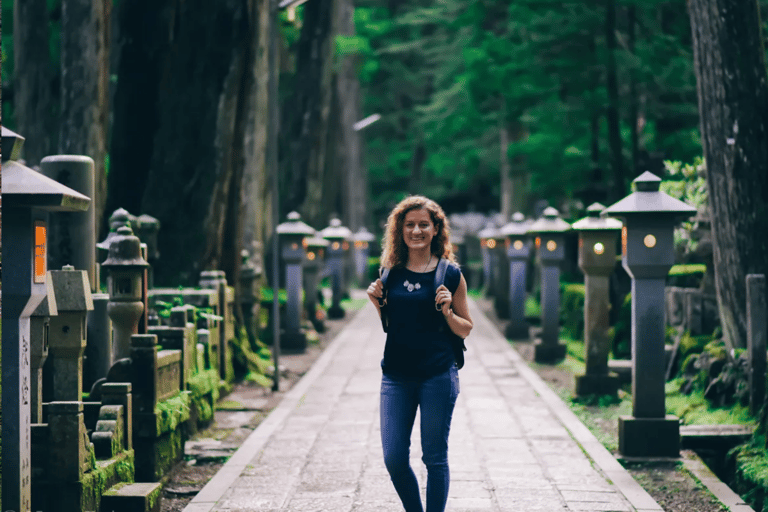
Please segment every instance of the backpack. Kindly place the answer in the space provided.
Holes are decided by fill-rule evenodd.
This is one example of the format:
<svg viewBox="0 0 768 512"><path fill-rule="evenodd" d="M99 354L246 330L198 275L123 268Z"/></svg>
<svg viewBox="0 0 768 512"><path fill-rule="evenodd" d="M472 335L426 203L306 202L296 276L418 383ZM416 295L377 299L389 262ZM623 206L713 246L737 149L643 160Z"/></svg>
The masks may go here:
<svg viewBox="0 0 768 512"><path fill-rule="evenodd" d="M439 332L447 332L451 345L457 366L460 370L464 365L464 354L463 352L467 350L463 338L453 333L448 326L446 320L440 323ZM383 266L380 270L380 279L383 285L384 294L378 301L380 306L382 327L384 332L388 332L389 321L388 323L387 305L385 303L387 291L387 280L389 275L390 269ZM449 262L446 258L441 258L438 263L436 271L434 287L435 292L444 282Z"/></svg>

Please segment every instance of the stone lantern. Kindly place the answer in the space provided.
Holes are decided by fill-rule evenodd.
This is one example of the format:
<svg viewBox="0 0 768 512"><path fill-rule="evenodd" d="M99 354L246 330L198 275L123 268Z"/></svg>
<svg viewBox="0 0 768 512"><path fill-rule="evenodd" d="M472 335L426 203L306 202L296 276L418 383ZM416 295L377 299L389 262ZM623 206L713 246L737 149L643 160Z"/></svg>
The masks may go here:
<svg viewBox="0 0 768 512"><path fill-rule="evenodd" d="M50 318L49 343L49 358L53 374L52 401L82 401L83 354L86 347L86 314L94 308L86 271L77 270L72 266L64 266L62 270L52 270L50 274L55 295L58 314Z"/></svg>
<svg viewBox="0 0 768 512"><path fill-rule="evenodd" d="M31 423L43 423L42 409L43 403L42 389L43 385L43 366L47 359L49 351L49 339L50 317L58 314L55 299L55 294L51 291L50 296L38 295L40 301L30 316L30 351L31 373L31 392L32 400L31 407ZM51 280L49 271L46 278L46 284L50 286Z"/></svg>
<svg viewBox="0 0 768 512"><path fill-rule="evenodd" d="M510 339L529 339L529 327L525 319L525 304L527 296L526 290L528 262L531 254L531 244L528 229L529 224L522 213L518 212L512 215L512 221L500 229L501 234L505 237L506 261L509 269L508 292L509 321L505 330L505 336Z"/></svg>
<svg viewBox="0 0 768 512"><path fill-rule="evenodd" d="M158 248L158 235L161 224L159 220L147 214L142 214L136 218L136 227L134 231L141 241L147 245L147 250L146 259L149 264L147 271L147 285L150 289L154 287L153 268L155 264L160 258L160 254Z"/></svg>
<svg viewBox="0 0 768 512"><path fill-rule="evenodd" d="M303 222L299 213L292 212L287 215L287 221L278 225L276 229L280 242L282 259L285 264L285 277L287 301L286 306L285 332L282 336L281 348L287 351L302 352L306 349L306 334L301 327L301 293L303 285L302 268L305 257L305 249L303 243L304 238L315 234L315 230Z"/></svg>
<svg viewBox="0 0 768 512"><path fill-rule="evenodd" d="M633 416L619 417L619 451L626 456L679 456L679 419L665 413L665 341L664 292L666 277L674 262L673 228L680 220L693 216L696 209L659 191L661 179L647 171L634 180L636 191L603 211L602 215L617 216L625 219L622 231L622 263L631 278L632 314L631 332L632 348L632 384Z"/></svg>
<svg viewBox="0 0 768 512"><path fill-rule="evenodd" d="M560 266L565 258L565 232L570 230L570 225L559 217L559 211L552 207L547 207L544 211L542 217L530 226L528 232L535 237L535 244L537 251L537 262L540 268L541 282L541 319L542 329L541 338L535 347L535 362L553 363L565 357L566 345L559 343L560 282Z"/></svg>
<svg viewBox="0 0 768 512"><path fill-rule="evenodd" d="M495 237L497 233L497 229L493 221L489 221L482 230L479 231L477 235L480 240L481 253L483 269L483 286L486 296L492 296L494 290L492 284L494 278L493 271L494 266L493 261L494 252L493 251L496 245Z"/></svg>
<svg viewBox="0 0 768 512"><path fill-rule="evenodd" d="M307 316L312 323L316 331L320 333L325 332L324 314L317 307L320 269L324 268L325 262L325 254L330 243L323 238L314 236L304 239L304 244L306 252L303 275L304 281L303 283L305 295L304 305Z"/></svg>
<svg viewBox="0 0 768 512"><path fill-rule="evenodd" d="M609 317L610 309L609 278L615 269L617 237L623 225L620 221L610 218L600 218L600 214L605 208L601 203L595 203L587 208L588 216L574 223L572 228L579 232L578 259L579 265L585 276L584 333L586 368L585 374L576 376L575 394L578 396L616 394L619 386L619 379L617 375L609 372L608 359L612 340L609 334Z"/></svg>
<svg viewBox="0 0 768 512"><path fill-rule="evenodd" d="M510 276L506 253L506 236L502 233L501 229L495 229L492 235L487 238L487 244L491 257L492 268L491 273L492 279L490 283L491 291L495 312L498 318L504 320L509 318L509 286Z"/></svg>
<svg viewBox="0 0 768 512"><path fill-rule="evenodd" d="M455 230L457 231L452 231L451 236L452 249L457 259L461 265L466 265L468 262L467 252L466 239L465 233L461 230Z"/></svg>
<svg viewBox="0 0 768 512"><path fill-rule="evenodd" d="M321 231L321 236L329 242L326 254L327 269L331 279L332 297L332 304L328 311L329 317L338 319L345 317L345 311L341 306L342 297L345 289L344 281L345 269L344 271L345 259L345 255L348 249L348 240L351 236L351 232L347 227L343 226L340 219L336 218L331 220L330 225Z"/></svg>
<svg viewBox="0 0 768 512"><path fill-rule="evenodd" d="M358 287L362 287L366 284L368 265L368 259L370 252L370 243L376 239L363 225L352 237L354 245L354 263L356 283Z"/></svg>
<svg viewBox="0 0 768 512"><path fill-rule="evenodd" d="M108 254L110 244L112 240L117 234L118 227L127 226L131 227L131 219L133 216L126 210L122 208L119 208L113 212L109 219L110 230L105 240L95 245L105 253L103 254Z"/></svg>
<svg viewBox="0 0 768 512"><path fill-rule="evenodd" d="M48 211L80 212L88 209L90 198L51 179L17 162L24 138L2 126L2 245L3 249L2 352L2 436L3 446L2 469L2 494L4 510L31 510L31 346L31 317L44 297L54 299L52 288L47 281Z"/></svg>
<svg viewBox="0 0 768 512"><path fill-rule="evenodd" d="M108 292L110 296L107 309L113 325L113 355L116 360L123 358L130 357L131 343L131 336L138 333L139 321L144 311L143 294L143 273L148 264L141 255L141 242L133 233L129 226L123 226L118 229L109 246L109 256L101 265L108 271Z"/></svg>

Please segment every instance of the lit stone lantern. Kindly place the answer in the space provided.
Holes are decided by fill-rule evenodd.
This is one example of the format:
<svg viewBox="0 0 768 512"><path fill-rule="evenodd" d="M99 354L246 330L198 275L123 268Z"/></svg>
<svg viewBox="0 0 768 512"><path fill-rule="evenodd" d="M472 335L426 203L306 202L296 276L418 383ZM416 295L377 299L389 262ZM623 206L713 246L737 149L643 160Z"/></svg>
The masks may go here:
<svg viewBox="0 0 768 512"><path fill-rule="evenodd" d="M305 257L305 251L303 243L304 238L315 234L315 230L303 222L299 213L292 212L287 215L287 221L278 225L276 229L280 241L282 258L285 264L285 277L287 300L286 306L285 333L281 335L281 348L287 351L302 352L306 349L306 334L301 327L301 293L303 285L302 267Z"/></svg>
<svg viewBox="0 0 768 512"><path fill-rule="evenodd" d="M505 336L510 339L529 339L529 327L525 319L525 304L527 296L526 290L528 262L531 254L531 242L527 232L529 224L522 213L518 212L513 214L512 221L500 229L501 234L505 237L506 261L509 267L508 294L509 318L510 320L505 329Z"/></svg>
<svg viewBox="0 0 768 512"><path fill-rule="evenodd" d="M465 233L461 230L456 230L451 233L451 238L452 248L455 255L458 261L462 265L466 265L468 262L467 254L466 237Z"/></svg>
<svg viewBox="0 0 768 512"><path fill-rule="evenodd" d="M345 255L349 247L348 239L350 238L351 232L347 227L343 226L340 219L335 218L331 220L330 225L321 231L321 236L329 242L326 254L327 269L331 279L332 297L332 302L328 312L329 317L337 319L345 317L345 311L341 306L341 302L345 287L344 283L345 265Z"/></svg>
<svg viewBox="0 0 768 512"><path fill-rule="evenodd" d="M535 244L537 251L537 262L540 267L541 283L541 323L542 327L541 338L535 346L535 362L551 363L563 359L566 352L566 345L559 343L560 282L560 267L565 257L565 232L570 230L570 225L559 217L559 211L552 207L547 207L544 211L542 217L530 226L528 232L535 237Z"/></svg>
<svg viewBox="0 0 768 512"><path fill-rule="evenodd" d="M632 318L631 329L632 351L632 384L633 416L619 417L619 451L626 456L659 456L678 457L680 443L678 418L665 414L665 343L664 292L666 277L674 262L673 228L679 221L696 214L696 209L659 191L661 179L647 171L634 180L636 191L603 211L602 215L618 216L624 219L622 234L622 264L632 279Z"/></svg>
<svg viewBox="0 0 768 512"><path fill-rule="evenodd" d="M143 298L143 273L148 264L141 254L141 242L133 233L129 225L118 228L116 234L110 242L108 258L101 264L108 272L108 292L110 297L107 308L109 316L113 325L113 355L116 360L129 357L131 348L131 336L138 333L139 321L144 310Z"/></svg>
<svg viewBox="0 0 768 512"><path fill-rule="evenodd" d="M48 211L80 212L88 209L90 198L51 179L17 162L24 138L2 126L2 243L3 253L2 345L2 501L4 510L31 510L31 333L31 317L44 298L52 299L53 290L47 282Z"/></svg>
<svg viewBox="0 0 768 512"><path fill-rule="evenodd" d="M498 318L504 320L509 318L509 282L510 278L509 269L506 252L506 236L502 233L501 229L495 229L492 235L487 238L487 243L491 256L492 268L491 273L492 279L490 284L495 312Z"/></svg>
<svg viewBox="0 0 768 512"><path fill-rule="evenodd" d="M587 208L588 216L574 223L572 228L579 232L578 263L585 276L584 333L586 367L585 374L576 376L575 394L578 396L616 394L620 383L617 375L609 372L608 361L612 339L609 333L609 317L610 309L609 278L615 269L617 237L622 227L621 221L610 218L600 218L600 214L605 208L601 203L595 203Z"/></svg>
<svg viewBox="0 0 768 512"><path fill-rule="evenodd" d="M494 251L496 244L495 237L498 231L493 222L489 221L483 229L479 231L477 236L480 240L481 253L483 269L483 286L486 296L492 296L494 290L492 284L494 278L493 271L494 265L493 261Z"/></svg>
<svg viewBox="0 0 768 512"><path fill-rule="evenodd" d="M324 268L325 264L325 254L329 245L329 241L316 236L303 239L306 252L303 271L305 299L304 304L307 317L312 323L316 331L320 333L325 332L324 312L318 311L318 294L320 270Z"/></svg>
<svg viewBox="0 0 768 512"><path fill-rule="evenodd" d="M77 270L72 266L64 266L62 270L52 270L50 275L55 295L58 314L50 318L49 343L49 359L51 360L53 377L52 401L82 401L83 356L86 346L86 314L94 309L86 271Z"/></svg>
<svg viewBox="0 0 768 512"><path fill-rule="evenodd" d="M376 237L363 226L353 235L354 251L354 263L356 283L357 287L362 287L366 285L368 265L368 259L370 252L370 244Z"/></svg>

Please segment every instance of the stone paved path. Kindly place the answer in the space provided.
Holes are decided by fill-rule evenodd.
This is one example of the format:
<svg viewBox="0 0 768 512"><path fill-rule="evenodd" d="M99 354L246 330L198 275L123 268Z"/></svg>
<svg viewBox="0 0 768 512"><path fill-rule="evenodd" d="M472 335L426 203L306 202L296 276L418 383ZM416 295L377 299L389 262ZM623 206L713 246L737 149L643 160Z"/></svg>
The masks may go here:
<svg viewBox="0 0 768 512"><path fill-rule="evenodd" d="M659 507L522 360L473 302L470 307L476 326L467 341L466 366L460 372L461 390L452 424L449 453L452 477L447 512L662 511ZM402 510L382 460L378 414L381 358L384 338L376 312L369 303L328 347L312 368L188 506L184 512L233 511L290 512L394 512ZM417 418L412 441L412 464L424 491L426 472L421 461Z"/></svg>

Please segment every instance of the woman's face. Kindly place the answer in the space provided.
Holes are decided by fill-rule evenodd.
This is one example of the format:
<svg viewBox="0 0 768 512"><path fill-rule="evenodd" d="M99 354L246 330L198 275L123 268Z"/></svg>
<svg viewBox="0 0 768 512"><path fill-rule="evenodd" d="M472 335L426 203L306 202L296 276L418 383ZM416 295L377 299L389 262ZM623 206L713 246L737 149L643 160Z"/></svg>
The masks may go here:
<svg viewBox="0 0 768 512"><path fill-rule="evenodd" d="M404 218L403 231L403 238L406 245L410 250L421 250L425 248L429 249L432 240L436 233L436 229L429 214L428 210L423 208L409 211Z"/></svg>

